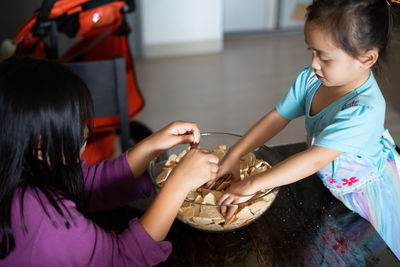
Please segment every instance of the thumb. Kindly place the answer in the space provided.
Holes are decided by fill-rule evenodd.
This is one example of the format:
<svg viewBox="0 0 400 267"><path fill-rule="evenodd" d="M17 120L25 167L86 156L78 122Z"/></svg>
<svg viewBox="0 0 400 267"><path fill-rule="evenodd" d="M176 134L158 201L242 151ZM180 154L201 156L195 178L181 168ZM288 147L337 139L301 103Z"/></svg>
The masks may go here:
<svg viewBox="0 0 400 267"><path fill-rule="evenodd" d="M175 135L175 139L174 139L176 142L176 144L188 144L193 142L193 135L189 134L186 134L182 135Z"/></svg>

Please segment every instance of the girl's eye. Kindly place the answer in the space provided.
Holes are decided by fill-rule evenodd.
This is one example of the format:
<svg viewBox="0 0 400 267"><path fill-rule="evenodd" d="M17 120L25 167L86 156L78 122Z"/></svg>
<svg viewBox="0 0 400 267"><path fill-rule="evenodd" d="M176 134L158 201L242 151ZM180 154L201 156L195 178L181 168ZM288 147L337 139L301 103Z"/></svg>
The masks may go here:
<svg viewBox="0 0 400 267"><path fill-rule="evenodd" d="M321 62L326 63L327 63L331 60L327 59L321 59Z"/></svg>

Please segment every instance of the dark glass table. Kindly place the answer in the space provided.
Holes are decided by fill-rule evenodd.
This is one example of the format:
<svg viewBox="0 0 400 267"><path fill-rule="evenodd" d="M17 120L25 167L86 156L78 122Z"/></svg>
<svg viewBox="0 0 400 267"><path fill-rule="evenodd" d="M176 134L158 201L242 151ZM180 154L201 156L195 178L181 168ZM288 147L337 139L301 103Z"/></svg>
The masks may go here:
<svg viewBox="0 0 400 267"><path fill-rule="evenodd" d="M194 229L176 219L166 239L172 243L173 251L169 258L158 266L386 266L400 266L400 263L371 225L357 214L349 210L328 191L315 174L307 178L290 185L281 187L276 199L269 209L258 219L249 225L234 231L222 233L211 233ZM91 215L93 219L105 228L119 232L126 226L129 219L135 216L140 216L140 211L130 206L115 210ZM284 158L306 149L305 143L271 147Z"/></svg>

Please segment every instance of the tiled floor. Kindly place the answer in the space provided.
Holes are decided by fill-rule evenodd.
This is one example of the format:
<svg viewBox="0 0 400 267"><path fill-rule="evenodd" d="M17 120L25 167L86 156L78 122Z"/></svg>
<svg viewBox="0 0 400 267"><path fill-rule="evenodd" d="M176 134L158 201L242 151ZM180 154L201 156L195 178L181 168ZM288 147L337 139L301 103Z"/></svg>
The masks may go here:
<svg viewBox="0 0 400 267"><path fill-rule="evenodd" d="M311 55L307 50L302 32L277 35L229 38L225 40L223 52L218 54L184 57L136 60L136 68L138 81L146 103L144 110L137 119L143 122L155 131L174 120L187 120L197 122L201 131L218 131L242 134L252 125L275 105L290 87L297 75L305 65L309 64ZM388 101L386 127L390 129L394 139L400 141L400 107L397 111L396 101L400 96L400 88L396 88L397 79L400 83L400 71L396 74L396 70L392 68L388 89L384 93ZM286 129L266 144L274 145L304 141L304 119L297 119L289 124ZM391 67L397 65L400 60L400 56L392 52L390 56Z"/></svg>

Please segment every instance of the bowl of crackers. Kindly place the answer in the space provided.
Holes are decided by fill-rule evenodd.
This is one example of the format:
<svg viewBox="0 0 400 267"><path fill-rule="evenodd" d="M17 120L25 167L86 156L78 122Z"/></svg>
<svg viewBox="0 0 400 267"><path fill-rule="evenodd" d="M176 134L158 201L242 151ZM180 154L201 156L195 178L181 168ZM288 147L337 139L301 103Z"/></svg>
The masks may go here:
<svg viewBox="0 0 400 267"><path fill-rule="evenodd" d="M209 189L201 187L189 192L178 212L177 219L194 228L210 232L223 232L237 229L245 226L259 218L270 207L278 193L279 188L274 188L262 190L256 193L251 199L241 203L227 205L235 205L239 206L232 219L226 220L220 211L221 205L217 204L218 200L229 186L232 182L232 175L227 175L217 180ZM180 160L191 148L187 145L178 145L161 154L149 162L149 170L150 176L157 190L162 188L173 168L178 164ZM264 145L243 156L240 160L240 178L243 180L255 174L263 172L270 168L281 160L280 156L271 149ZM201 134L199 147L210 151L214 154L221 160L227 152L242 136L238 135L218 132L208 132Z"/></svg>

